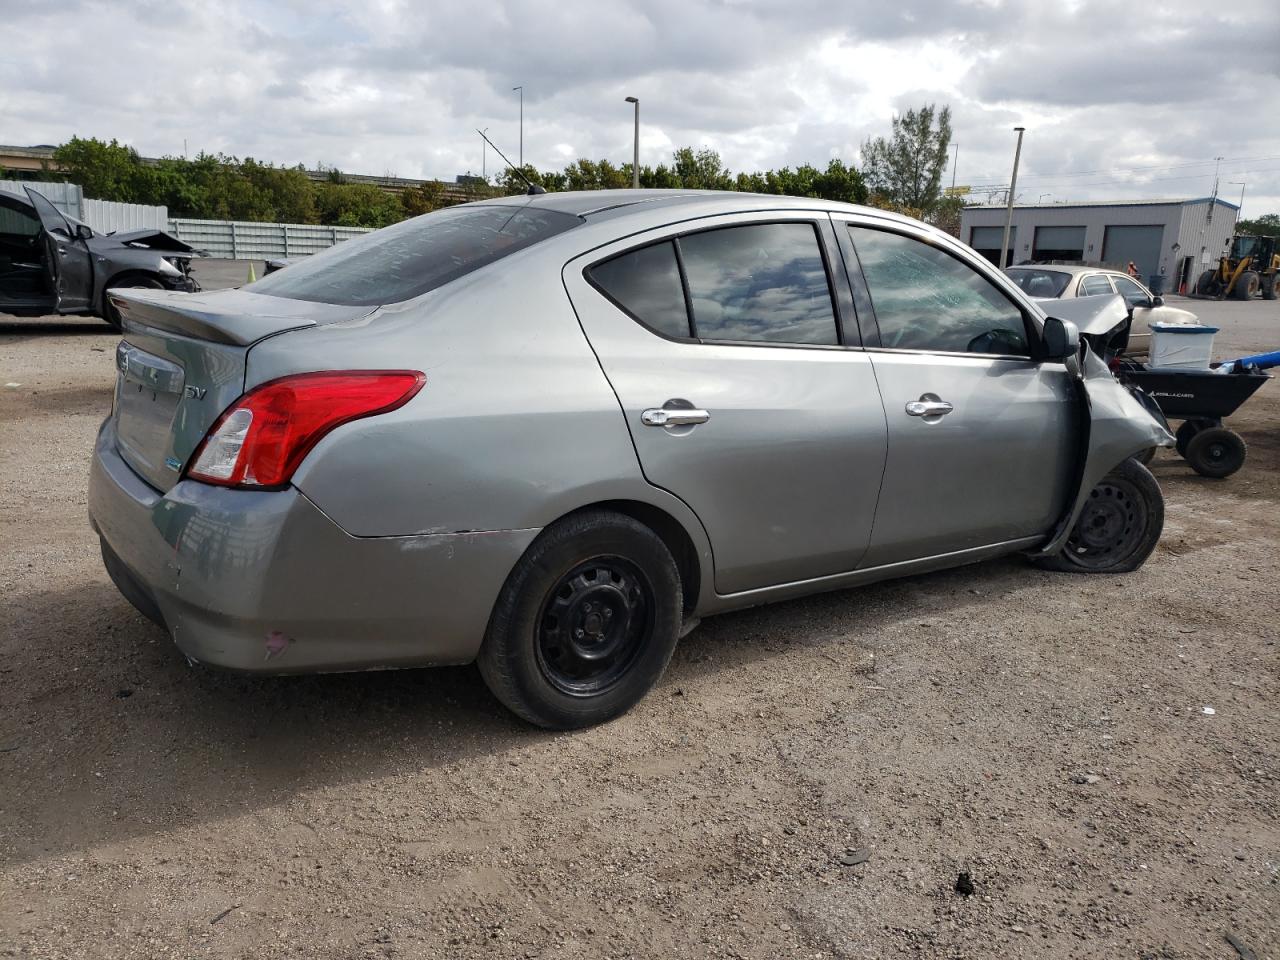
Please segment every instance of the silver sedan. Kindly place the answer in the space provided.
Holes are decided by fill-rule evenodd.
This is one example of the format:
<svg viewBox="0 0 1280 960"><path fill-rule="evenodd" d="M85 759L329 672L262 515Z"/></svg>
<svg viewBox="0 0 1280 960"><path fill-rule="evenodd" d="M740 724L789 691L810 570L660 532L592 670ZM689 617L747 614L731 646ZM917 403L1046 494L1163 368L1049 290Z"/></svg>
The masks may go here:
<svg viewBox="0 0 1280 960"><path fill-rule="evenodd" d="M1088 349L1071 323L1056 318L968 248L926 225L880 211L809 199L690 192L616 191L505 198L438 211L342 244L239 290L194 294L133 290L110 294L124 322L114 406L97 439L88 504L109 573L126 597L165 628L190 660L257 673L356 670L476 661L495 696L529 722L560 729L601 722L631 707L659 678L680 636L713 613L1021 552L1057 570L1116 573L1136 569L1153 550L1164 520L1160 487L1132 455L1173 440Z"/></svg>

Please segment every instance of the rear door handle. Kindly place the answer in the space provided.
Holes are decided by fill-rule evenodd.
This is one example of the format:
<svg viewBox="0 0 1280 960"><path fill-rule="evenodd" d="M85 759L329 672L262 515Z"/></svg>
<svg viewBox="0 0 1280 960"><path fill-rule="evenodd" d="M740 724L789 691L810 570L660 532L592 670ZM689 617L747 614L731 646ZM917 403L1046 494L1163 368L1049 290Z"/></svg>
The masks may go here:
<svg viewBox="0 0 1280 960"><path fill-rule="evenodd" d="M708 422L711 416L708 411L695 408L664 408L649 408L642 412L641 417L643 425L661 427L694 425Z"/></svg>
<svg viewBox="0 0 1280 960"><path fill-rule="evenodd" d="M939 398L932 394L924 394L919 400L906 402L905 412L910 416L926 418L937 418L952 412L954 408L952 404Z"/></svg>

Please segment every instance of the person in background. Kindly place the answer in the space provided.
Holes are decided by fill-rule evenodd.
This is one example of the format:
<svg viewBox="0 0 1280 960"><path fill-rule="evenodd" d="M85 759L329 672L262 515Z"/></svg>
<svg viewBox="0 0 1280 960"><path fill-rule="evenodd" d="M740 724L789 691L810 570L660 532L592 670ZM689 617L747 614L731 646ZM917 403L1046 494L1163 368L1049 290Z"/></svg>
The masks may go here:
<svg viewBox="0 0 1280 960"><path fill-rule="evenodd" d="M1130 277L1137 278L1139 275L1139 271L1137 266L1134 261L1130 260L1127 266L1127 272Z"/></svg>

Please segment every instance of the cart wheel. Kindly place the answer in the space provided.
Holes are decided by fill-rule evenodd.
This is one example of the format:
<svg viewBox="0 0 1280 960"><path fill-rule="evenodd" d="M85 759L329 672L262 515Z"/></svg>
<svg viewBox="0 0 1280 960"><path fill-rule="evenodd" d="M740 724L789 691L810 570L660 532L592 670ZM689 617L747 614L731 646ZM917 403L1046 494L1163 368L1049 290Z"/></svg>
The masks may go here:
<svg viewBox="0 0 1280 960"><path fill-rule="evenodd" d="M1158 448L1153 446L1132 455L1132 459L1145 466L1150 464L1156 453Z"/></svg>
<svg viewBox="0 0 1280 960"><path fill-rule="evenodd" d="M1210 427L1197 432L1187 444L1186 459L1195 471L1204 476L1214 478L1224 478L1237 472L1245 462L1247 449L1244 441L1236 432L1224 427Z"/></svg>
<svg viewBox="0 0 1280 960"><path fill-rule="evenodd" d="M1197 433L1205 429L1220 425L1214 421L1200 420L1188 420L1181 424L1175 434L1176 448L1179 455L1185 458L1190 441Z"/></svg>

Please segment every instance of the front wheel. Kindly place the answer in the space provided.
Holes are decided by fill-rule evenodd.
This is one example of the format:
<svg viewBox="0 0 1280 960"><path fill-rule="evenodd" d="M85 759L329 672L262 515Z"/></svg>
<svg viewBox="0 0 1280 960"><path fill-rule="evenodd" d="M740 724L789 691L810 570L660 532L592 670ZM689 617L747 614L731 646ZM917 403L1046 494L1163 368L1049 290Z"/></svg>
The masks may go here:
<svg viewBox="0 0 1280 960"><path fill-rule="evenodd" d="M1217 278L1216 271L1210 270L1205 270L1199 277L1196 282L1194 290L1195 293L1203 296L1211 296L1216 294L1217 282Z"/></svg>
<svg viewBox="0 0 1280 960"><path fill-rule="evenodd" d="M657 682L675 649L682 618L681 577L668 549L654 532L631 517L609 511L587 511L564 519L545 529L513 569L497 601L477 663L490 690L507 707L528 722L550 729L571 729L602 723L628 710Z"/></svg>
<svg viewBox="0 0 1280 960"><path fill-rule="evenodd" d="M1243 272L1237 279L1232 290L1232 295L1234 299L1245 301L1252 299L1258 292L1260 284L1259 273L1249 270Z"/></svg>
<svg viewBox="0 0 1280 960"><path fill-rule="evenodd" d="M1154 550L1163 528L1164 502L1158 483L1146 467L1131 458L1120 463L1092 490L1061 553L1043 561L1045 566L1055 570L1086 573L1121 573L1133 571L1142 565Z"/></svg>

